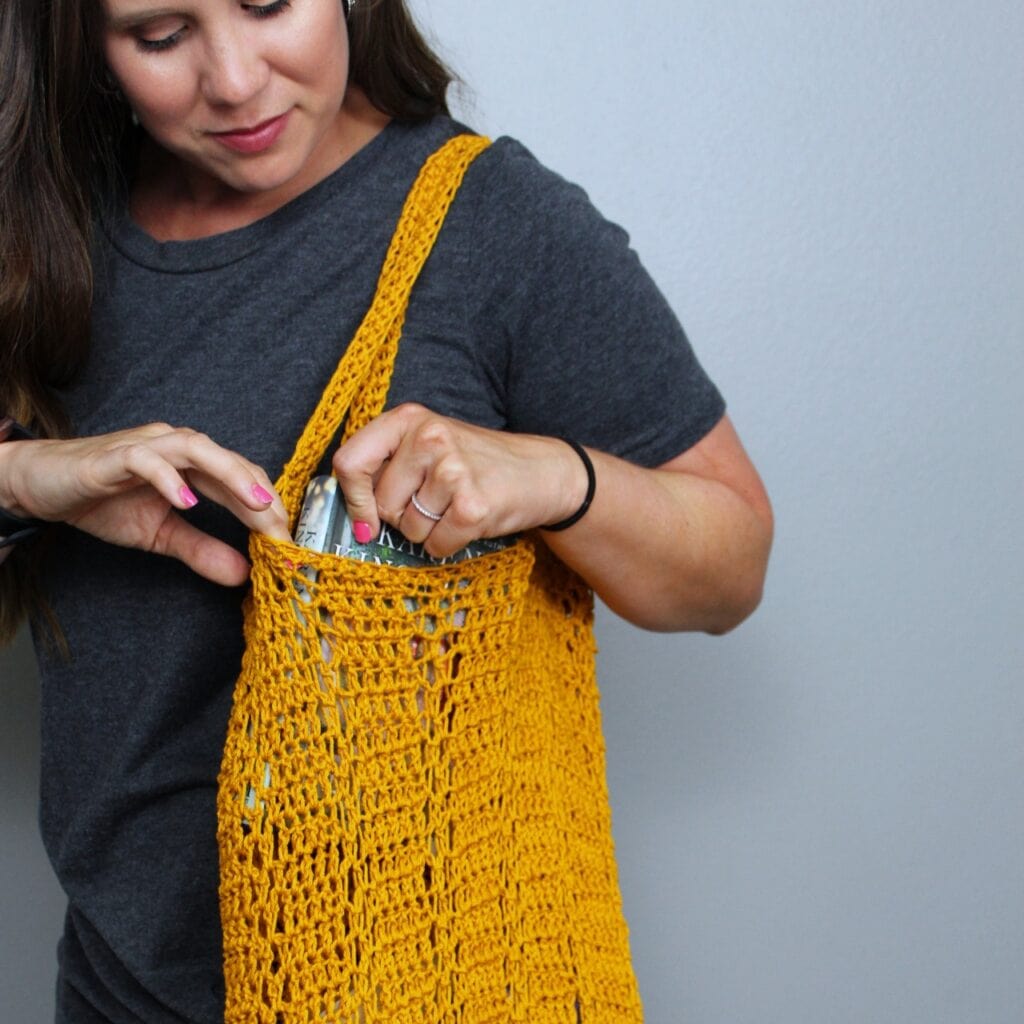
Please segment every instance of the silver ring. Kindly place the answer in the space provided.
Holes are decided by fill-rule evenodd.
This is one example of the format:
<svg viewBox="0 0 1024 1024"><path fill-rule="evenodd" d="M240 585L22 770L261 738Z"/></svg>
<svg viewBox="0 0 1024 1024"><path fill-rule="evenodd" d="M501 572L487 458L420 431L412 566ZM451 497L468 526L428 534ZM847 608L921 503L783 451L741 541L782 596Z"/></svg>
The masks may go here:
<svg viewBox="0 0 1024 1024"><path fill-rule="evenodd" d="M410 499L413 506L419 513L435 522L440 521L443 517L443 513L439 514L428 509L421 504L417 497L417 492L413 492Z"/></svg>

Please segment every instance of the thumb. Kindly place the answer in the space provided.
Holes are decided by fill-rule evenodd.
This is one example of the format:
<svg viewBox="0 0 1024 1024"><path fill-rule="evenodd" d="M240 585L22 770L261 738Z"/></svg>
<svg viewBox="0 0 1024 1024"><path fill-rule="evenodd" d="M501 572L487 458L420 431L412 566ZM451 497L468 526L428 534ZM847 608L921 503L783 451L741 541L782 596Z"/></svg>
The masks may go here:
<svg viewBox="0 0 1024 1024"><path fill-rule="evenodd" d="M353 535L358 543L366 543L378 536L382 524L376 494L378 480L398 451L406 434L411 413L415 413L418 407L400 407L385 412L355 432L335 453L332 460L332 468L341 488L353 530ZM385 509L386 516L392 510Z"/></svg>
<svg viewBox="0 0 1024 1024"><path fill-rule="evenodd" d="M238 586L248 581L250 569L247 559L233 547L202 531L186 521L175 512L171 511L160 528L154 540L152 551L180 560L199 575L215 583L226 586Z"/></svg>
<svg viewBox="0 0 1024 1024"><path fill-rule="evenodd" d="M369 473L355 473L347 476L345 480L340 482L347 513L352 525L352 533L358 543L366 544L377 536L381 527L374 489L374 479Z"/></svg>

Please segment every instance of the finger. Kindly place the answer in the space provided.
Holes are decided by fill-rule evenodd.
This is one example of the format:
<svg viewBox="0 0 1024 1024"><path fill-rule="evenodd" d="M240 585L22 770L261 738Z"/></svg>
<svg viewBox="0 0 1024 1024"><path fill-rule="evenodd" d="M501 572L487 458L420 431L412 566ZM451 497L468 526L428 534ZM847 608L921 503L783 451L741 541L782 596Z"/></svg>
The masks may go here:
<svg viewBox="0 0 1024 1024"><path fill-rule="evenodd" d="M444 514L454 495L464 484L467 474L465 461L458 449L457 428L447 419L428 412L406 425L401 442L380 477L375 488L377 506L382 518L403 530L413 540L422 541ZM420 508L413 503L414 494Z"/></svg>
<svg viewBox="0 0 1024 1024"><path fill-rule="evenodd" d="M422 476L422 483L409 493L398 527L411 540L425 543L429 553L436 554L438 544L447 547L458 540L453 550L480 536L486 510L473 497L476 491L471 467L464 452L459 448L455 430L448 421L438 420L420 427L407 467L395 466L395 483L390 480L390 467L378 489L378 501L383 502L392 487L397 495L404 497L411 482Z"/></svg>
<svg viewBox="0 0 1024 1024"><path fill-rule="evenodd" d="M332 460L332 468L341 488L356 539L363 543L379 534L382 518L396 526L411 494L422 475L410 484L402 499L392 508L381 503L378 492L384 481L394 474L396 461L401 465L402 460L397 455L407 437L413 417L409 406L384 413L363 427L338 449Z"/></svg>
<svg viewBox="0 0 1024 1024"><path fill-rule="evenodd" d="M456 495L445 511L441 520L432 523L432 527L422 542L427 553L434 557L444 557L452 554L485 535L486 508L482 503L467 495ZM400 528L405 533L405 517ZM425 504L422 498L418 498L421 504Z"/></svg>
<svg viewBox="0 0 1024 1024"><path fill-rule="evenodd" d="M229 545L207 534L188 523L174 511L170 511L154 540L153 551L180 560L198 574L211 581L226 586L237 586L246 582L249 577L250 567L244 556Z"/></svg>
<svg viewBox="0 0 1024 1024"><path fill-rule="evenodd" d="M148 444L137 442L122 445L110 451L101 453L95 460L94 481L103 496L147 484L157 490L174 508L187 509L198 503L198 498L192 490L184 476L175 466Z"/></svg>
<svg viewBox="0 0 1024 1024"><path fill-rule="evenodd" d="M397 525L402 534L412 541L419 543L424 542L431 533L443 521L449 502L447 496L443 499L430 497L431 489L429 484L426 484L417 491L413 491ZM432 488L432 493L438 493L436 488Z"/></svg>
<svg viewBox="0 0 1024 1024"><path fill-rule="evenodd" d="M191 481L202 494L223 505L250 528L280 539L289 539L287 513L281 499L264 471L240 455L215 443L205 434L183 429L156 438L147 445L131 445L126 467L151 483L177 508L189 508L197 502L198 496L188 487Z"/></svg>
<svg viewBox="0 0 1024 1024"><path fill-rule="evenodd" d="M218 444L205 434L184 428L155 439L152 443L153 449L164 455L178 468L199 470L217 481L242 504L254 510L263 510L279 498L274 491L273 485L264 471L241 455Z"/></svg>
<svg viewBox="0 0 1024 1024"><path fill-rule="evenodd" d="M211 477L206 473L192 470L188 472L188 478L194 485L199 494L210 498L223 506L248 528L279 540L290 540L288 514L279 495L269 487L262 484L253 484L245 491L245 478L230 483ZM265 501L266 496L271 497L269 502Z"/></svg>

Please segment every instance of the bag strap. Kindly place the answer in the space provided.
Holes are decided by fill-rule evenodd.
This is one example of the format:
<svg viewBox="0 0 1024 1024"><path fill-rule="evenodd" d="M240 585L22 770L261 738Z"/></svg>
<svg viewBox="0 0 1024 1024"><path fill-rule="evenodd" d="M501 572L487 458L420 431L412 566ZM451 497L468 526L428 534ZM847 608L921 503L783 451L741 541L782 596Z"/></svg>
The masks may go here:
<svg viewBox="0 0 1024 1024"><path fill-rule="evenodd" d="M347 414L345 439L383 410L410 294L434 244L451 203L472 160L490 144L488 138L462 134L449 140L426 160L407 197L379 276L374 298L358 330L346 350L299 439L292 456L275 485L284 502L294 528L305 487Z"/></svg>

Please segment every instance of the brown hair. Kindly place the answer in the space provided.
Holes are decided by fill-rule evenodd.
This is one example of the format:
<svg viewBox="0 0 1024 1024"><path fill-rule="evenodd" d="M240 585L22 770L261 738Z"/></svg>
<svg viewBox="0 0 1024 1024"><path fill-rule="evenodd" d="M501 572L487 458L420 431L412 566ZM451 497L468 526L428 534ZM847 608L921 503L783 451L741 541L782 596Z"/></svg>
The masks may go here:
<svg viewBox="0 0 1024 1024"><path fill-rule="evenodd" d="M405 6L404 0L361 0L353 5L348 21L350 45L350 81L361 87L376 108L398 120L419 121L440 114L448 114L447 91L454 78L451 72L431 49L420 33Z"/></svg>
<svg viewBox="0 0 1024 1024"><path fill-rule="evenodd" d="M137 141L128 109L107 75L102 48L102 14L99 0L1 0L0 5L0 185L0 410L44 436L66 436L69 425L56 391L73 380L87 358L93 272L89 260L91 226L99 203L116 193L130 173ZM419 121L447 111L446 93L453 76L420 35L403 0L363 0L353 5L348 21L350 44L350 80L361 87L373 105L398 120ZM32 587L31 561L35 544L14 551L0 566L0 645L9 642L27 610L43 611Z"/></svg>

